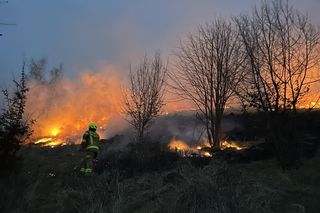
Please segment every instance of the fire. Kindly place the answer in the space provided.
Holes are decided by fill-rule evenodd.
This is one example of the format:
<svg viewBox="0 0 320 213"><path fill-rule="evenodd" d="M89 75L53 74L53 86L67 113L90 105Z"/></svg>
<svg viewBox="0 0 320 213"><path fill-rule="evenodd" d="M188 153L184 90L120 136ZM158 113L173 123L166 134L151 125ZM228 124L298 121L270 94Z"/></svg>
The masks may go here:
<svg viewBox="0 0 320 213"><path fill-rule="evenodd" d="M52 141L52 138L42 138L33 143L36 144L43 143L47 143Z"/></svg>
<svg viewBox="0 0 320 213"><path fill-rule="evenodd" d="M121 93L120 86L122 84L116 70L111 67L104 67L94 72L90 71L81 72L78 77L73 80L63 78L56 82L52 83L45 83L34 80L27 82L30 89L26 105L26 114L37 120L34 126L33 142L38 144L40 143L45 146L54 146L61 145L65 143L80 143L82 135L88 128L89 122L95 122L98 126L98 132L102 138L108 133L108 129L112 124L112 120L120 117L119 114L121 107L120 101Z"/></svg>
<svg viewBox="0 0 320 213"><path fill-rule="evenodd" d="M173 139L172 139L168 145L169 149L174 150L172 151L177 151L181 156L186 157L190 157L194 155L192 154L195 154L199 156L208 157L212 157L212 154L207 151L205 151L201 150L205 147L207 147L209 146L205 144L201 146L190 146L185 142L181 140Z"/></svg>
<svg viewBox="0 0 320 213"><path fill-rule="evenodd" d="M60 139L55 139L51 137L45 137L40 139L33 143L36 144L40 144L42 146L50 146L52 148L59 146L62 146L67 144Z"/></svg>
<svg viewBox="0 0 320 213"><path fill-rule="evenodd" d="M225 140L225 141L222 142L222 149L231 148L235 148L236 150L240 150L246 148L242 146L240 146L237 144L233 142L229 142Z"/></svg>
<svg viewBox="0 0 320 213"><path fill-rule="evenodd" d="M320 109L320 99L319 92L320 84L318 81L317 83L311 86L309 92L304 96L299 101L297 105L297 108L302 109L309 109L313 108L316 109ZM317 79L319 79L319 76L317 76Z"/></svg>
<svg viewBox="0 0 320 213"><path fill-rule="evenodd" d="M184 157L191 157L195 155L197 156L208 157L213 157L213 153L209 151L211 150L210 146L207 142L201 145L193 146L188 145L187 143L181 140L173 139L172 139L168 145L168 146L171 150L176 151L181 155ZM237 143L226 140L222 142L222 146L221 149L223 150L227 148L233 148L237 150L240 150L246 148L246 146L244 146L237 144Z"/></svg>
<svg viewBox="0 0 320 213"><path fill-rule="evenodd" d="M307 102L303 104L299 105L298 106L299 109L308 109L312 108L319 109L320 107L320 102L315 102L311 101L313 102Z"/></svg>
<svg viewBox="0 0 320 213"><path fill-rule="evenodd" d="M184 141L180 140L173 139L173 141L172 139L168 145L169 148L173 150L191 150L191 146L190 148Z"/></svg>
<svg viewBox="0 0 320 213"><path fill-rule="evenodd" d="M51 133L52 136L56 136L60 133L60 129L58 128L53 128L50 133Z"/></svg>
<svg viewBox="0 0 320 213"><path fill-rule="evenodd" d="M204 156L207 157L212 157L213 155L208 152L204 152Z"/></svg>

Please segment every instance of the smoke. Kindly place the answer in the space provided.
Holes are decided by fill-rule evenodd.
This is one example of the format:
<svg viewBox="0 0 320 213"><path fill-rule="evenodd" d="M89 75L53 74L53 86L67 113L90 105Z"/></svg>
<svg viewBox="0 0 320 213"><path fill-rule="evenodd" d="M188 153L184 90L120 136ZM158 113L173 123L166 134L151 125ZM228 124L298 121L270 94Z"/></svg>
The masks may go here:
<svg viewBox="0 0 320 213"><path fill-rule="evenodd" d="M34 126L33 142L39 139L46 138L45 140L76 143L79 143L83 132L87 129L90 122L96 122L98 125L98 132L102 138L110 138L118 134L126 135L132 139L134 136L134 132L123 117L126 115L121 114L121 89L126 83L120 74L120 71L111 66L105 66L95 71L87 70L82 71L78 75L71 79L62 76L62 67L55 68L50 72L51 78L47 81L45 70L46 60L41 60L37 61L32 61L28 81L29 93L26 106L26 117L37 120ZM186 102L178 102L172 94L168 93L165 98L167 103L164 107L162 113L165 114L173 112L178 112L190 109L190 104ZM160 127L162 134L162 139L165 135L170 138L178 134L169 133L161 127L167 116L162 116L156 123L152 131ZM179 131L180 124L177 120L178 124L171 123L172 128L171 131ZM186 137L189 137L190 131L188 129ZM157 137L158 133L151 133ZM177 135L183 135L182 132Z"/></svg>
<svg viewBox="0 0 320 213"><path fill-rule="evenodd" d="M173 139L183 141L190 146L198 145L203 144L207 141L207 136L205 130L204 124L197 118L196 119L195 111L181 112L171 113L167 115L159 117L154 124L150 130L149 135L152 141L167 142ZM224 116L222 123L222 132L225 133L232 131L235 129L242 129L243 124L236 120L231 116Z"/></svg>
<svg viewBox="0 0 320 213"><path fill-rule="evenodd" d="M106 66L94 72L88 70L82 72L73 80L62 78L55 81L45 82L37 80L31 80L27 83L30 89L26 107L26 113L37 121L34 126L34 137L57 136L73 140L77 140L87 128L89 122L97 122L99 129L99 133L106 137L108 133L107 128L110 128L111 122L117 120L117 128L121 129L124 124L120 120L121 89L120 91L121 81L120 77L117 73L117 70L110 66ZM116 131L116 128L111 131Z"/></svg>
<svg viewBox="0 0 320 213"><path fill-rule="evenodd" d="M62 140L73 143L79 143L82 135L90 122L96 122L98 125L98 132L102 138L110 138L118 134L123 135L129 138L133 138L134 133L121 114L121 85L125 84L119 71L111 66L106 66L94 71L87 70L80 72L74 79L64 78L59 73L59 69L53 69L50 80L43 80L43 73L28 80L28 86L30 89L26 107L26 114L31 118L36 120L34 127L33 139L37 140L44 137ZM149 136L152 141L168 142L173 138L184 141L190 145L196 144L205 140L206 136L202 123L195 116L195 111L191 111L193 107L191 103L187 101L177 101L173 94L167 92L165 96L167 104L163 110L163 115L156 119L149 132ZM224 123L224 130L228 131L237 125L226 121ZM38 71L45 67L37 66L41 68ZM190 112L182 112L188 110Z"/></svg>

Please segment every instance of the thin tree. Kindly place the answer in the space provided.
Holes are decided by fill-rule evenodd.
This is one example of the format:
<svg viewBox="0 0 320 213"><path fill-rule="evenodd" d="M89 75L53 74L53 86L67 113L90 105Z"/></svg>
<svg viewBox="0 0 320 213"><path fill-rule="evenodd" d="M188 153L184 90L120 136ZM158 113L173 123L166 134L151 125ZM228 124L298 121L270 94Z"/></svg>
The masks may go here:
<svg viewBox="0 0 320 213"><path fill-rule="evenodd" d="M37 60L32 59L30 64L29 66L30 70L29 74L28 79L38 81L40 83L44 83L46 82L45 75L45 69L47 62L48 61L44 58Z"/></svg>
<svg viewBox="0 0 320 213"><path fill-rule="evenodd" d="M54 85L59 82L63 79L63 66L61 63L58 67L54 67L50 70L49 75L50 73L49 77L46 71L47 60L44 58L42 58L37 60L33 59L31 61L29 65L29 72L26 79L28 81L34 81L40 84L47 85Z"/></svg>
<svg viewBox="0 0 320 213"><path fill-rule="evenodd" d="M122 90L123 102L124 103L123 110L128 117L128 122L133 126L137 133L138 140L143 143L145 134L154 119L160 114L161 110L164 105L164 90L166 78L167 68L163 63L160 54L156 53L153 59L149 59L146 55L143 60L138 67L132 70L130 66L129 83L128 87Z"/></svg>
<svg viewBox="0 0 320 213"><path fill-rule="evenodd" d="M32 132L31 126L34 121L29 121L24 118L24 114L25 108L28 89L26 85L24 69L23 65L20 81L14 81L15 87L14 94L11 95L7 89L2 90L5 99L4 101L6 105L2 110L0 117L0 160L1 164L2 172L6 171L6 169L11 169L16 161L16 153L20 148L22 143L24 143L30 136Z"/></svg>
<svg viewBox="0 0 320 213"><path fill-rule="evenodd" d="M208 140L211 146L219 149L222 146L220 141L222 117L227 103L235 92L233 92L239 83L242 77L242 65L244 61L244 56L238 33L231 22L221 19L217 19L211 23L200 26L197 32L189 35L185 41L181 42L179 50L177 54L178 59L177 70L170 73L170 79L174 82L173 86L180 95L192 101L196 106L200 113L200 119L205 123Z"/></svg>
<svg viewBox="0 0 320 213"><path fill-rule="evenodd" d="M42 107L41 109L32 109L27 107L29 112L33 118L38 118L47 115L50 110L56 106L56 101L53 97L64 95L58 92L61 91L61 84L63 80L64 74L63 66L61 63L59 66L51 68L50 71L46 69L47 65L47 61L44 57L39 59L31 59L31 61L28 65L28 71L26 74L26 83L30 89L32 91L36 90L40 91L45 90L49 95L45 96L45 100L41 100L46 103L46 107Z"/></svg>
<svg viewBox="0 0 320 213"><path fill-rule="evenodd" d="M311 76L314 69L318 64L319 54L317 50L319 46L320 36L319 32L311 23L307 16L294 9L289 5L288 1L275 0L271 3L263 2L260 8L254 8L252 15L246 15L234 19L238 27L242 42L245 47L247 58L248 71L241 87L238 88L238 94L248 105L266 113L267 115L269 130L269 139L274 143L277 155L283 167L287 167L298 158L297 148L297 141L294 117L288 115L294 115L297 110L297 105L308 92L310 85L315 79L311 82L308 80Z"/></svg>

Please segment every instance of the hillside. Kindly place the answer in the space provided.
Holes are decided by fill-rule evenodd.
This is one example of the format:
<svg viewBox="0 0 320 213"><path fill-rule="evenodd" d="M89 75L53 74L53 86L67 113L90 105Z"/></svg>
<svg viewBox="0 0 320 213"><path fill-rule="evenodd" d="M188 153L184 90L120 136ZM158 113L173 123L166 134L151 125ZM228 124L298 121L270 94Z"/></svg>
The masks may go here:
<svg viewBox="0 0 320 213"><path fill-rule="evenodd" d="M207 159L201 164L195 164L195 159L181 158L174 155L151 155L139 166L150 165L158 165L153 168L145 170L131 164L132 170L128 173L127 161L113 163L111 159L120 160L119 156L130 156L123 159L132 160L130 148L122 152L111 152L109 144L104 144L104 150L99 160L104 163L97 172L101 173L88 177L82 176L72 170L79 163L81 154L77 145L53 148L41 147L24 147L19 154L22 160L15 174L1 178L0 189L3 193L0 199L1 212L149 212L277 212L320 212L320 156L319 152L311 159L303 159L303 166L299 169L287 171L281 170L274 159L247 163L236 163L232 164L220 159ZM172 160L160 165L156 160L171 159ZM152 149L156 152L155 145Z"/></svg>

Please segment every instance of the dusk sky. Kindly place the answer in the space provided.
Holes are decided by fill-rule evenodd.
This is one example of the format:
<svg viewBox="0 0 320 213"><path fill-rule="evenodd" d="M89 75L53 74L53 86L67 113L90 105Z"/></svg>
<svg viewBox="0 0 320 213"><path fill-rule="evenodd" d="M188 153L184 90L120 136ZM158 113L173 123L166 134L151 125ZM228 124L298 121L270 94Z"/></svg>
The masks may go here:
<svg viewBox="0 0 320 213"><path fill-rule="evenodd" d="M218 16L226 17L246 12L261 1L255 0L131 0L39 0L9 0L8 3L0 3L0 31L3 35L0 39L0 68L1 76L0 85L7 84L8 80L12 79L13 74L18 75L24 59L28 62L33 58L38 59L45 57L48 61L48 68L62 64L67 77L71 78L77 73L84 70L95 70L102 66L111 65L121 72L129 68L129 63L135 63L146 53L150 54L159 49L165 58L169 57L178 45L181 38L192 31L197 25L207 22ZM309 14L315 24L320 24L320 0L294 0L290 2L298 9ZM12 26L2 24L16 24Z"/></svg>

